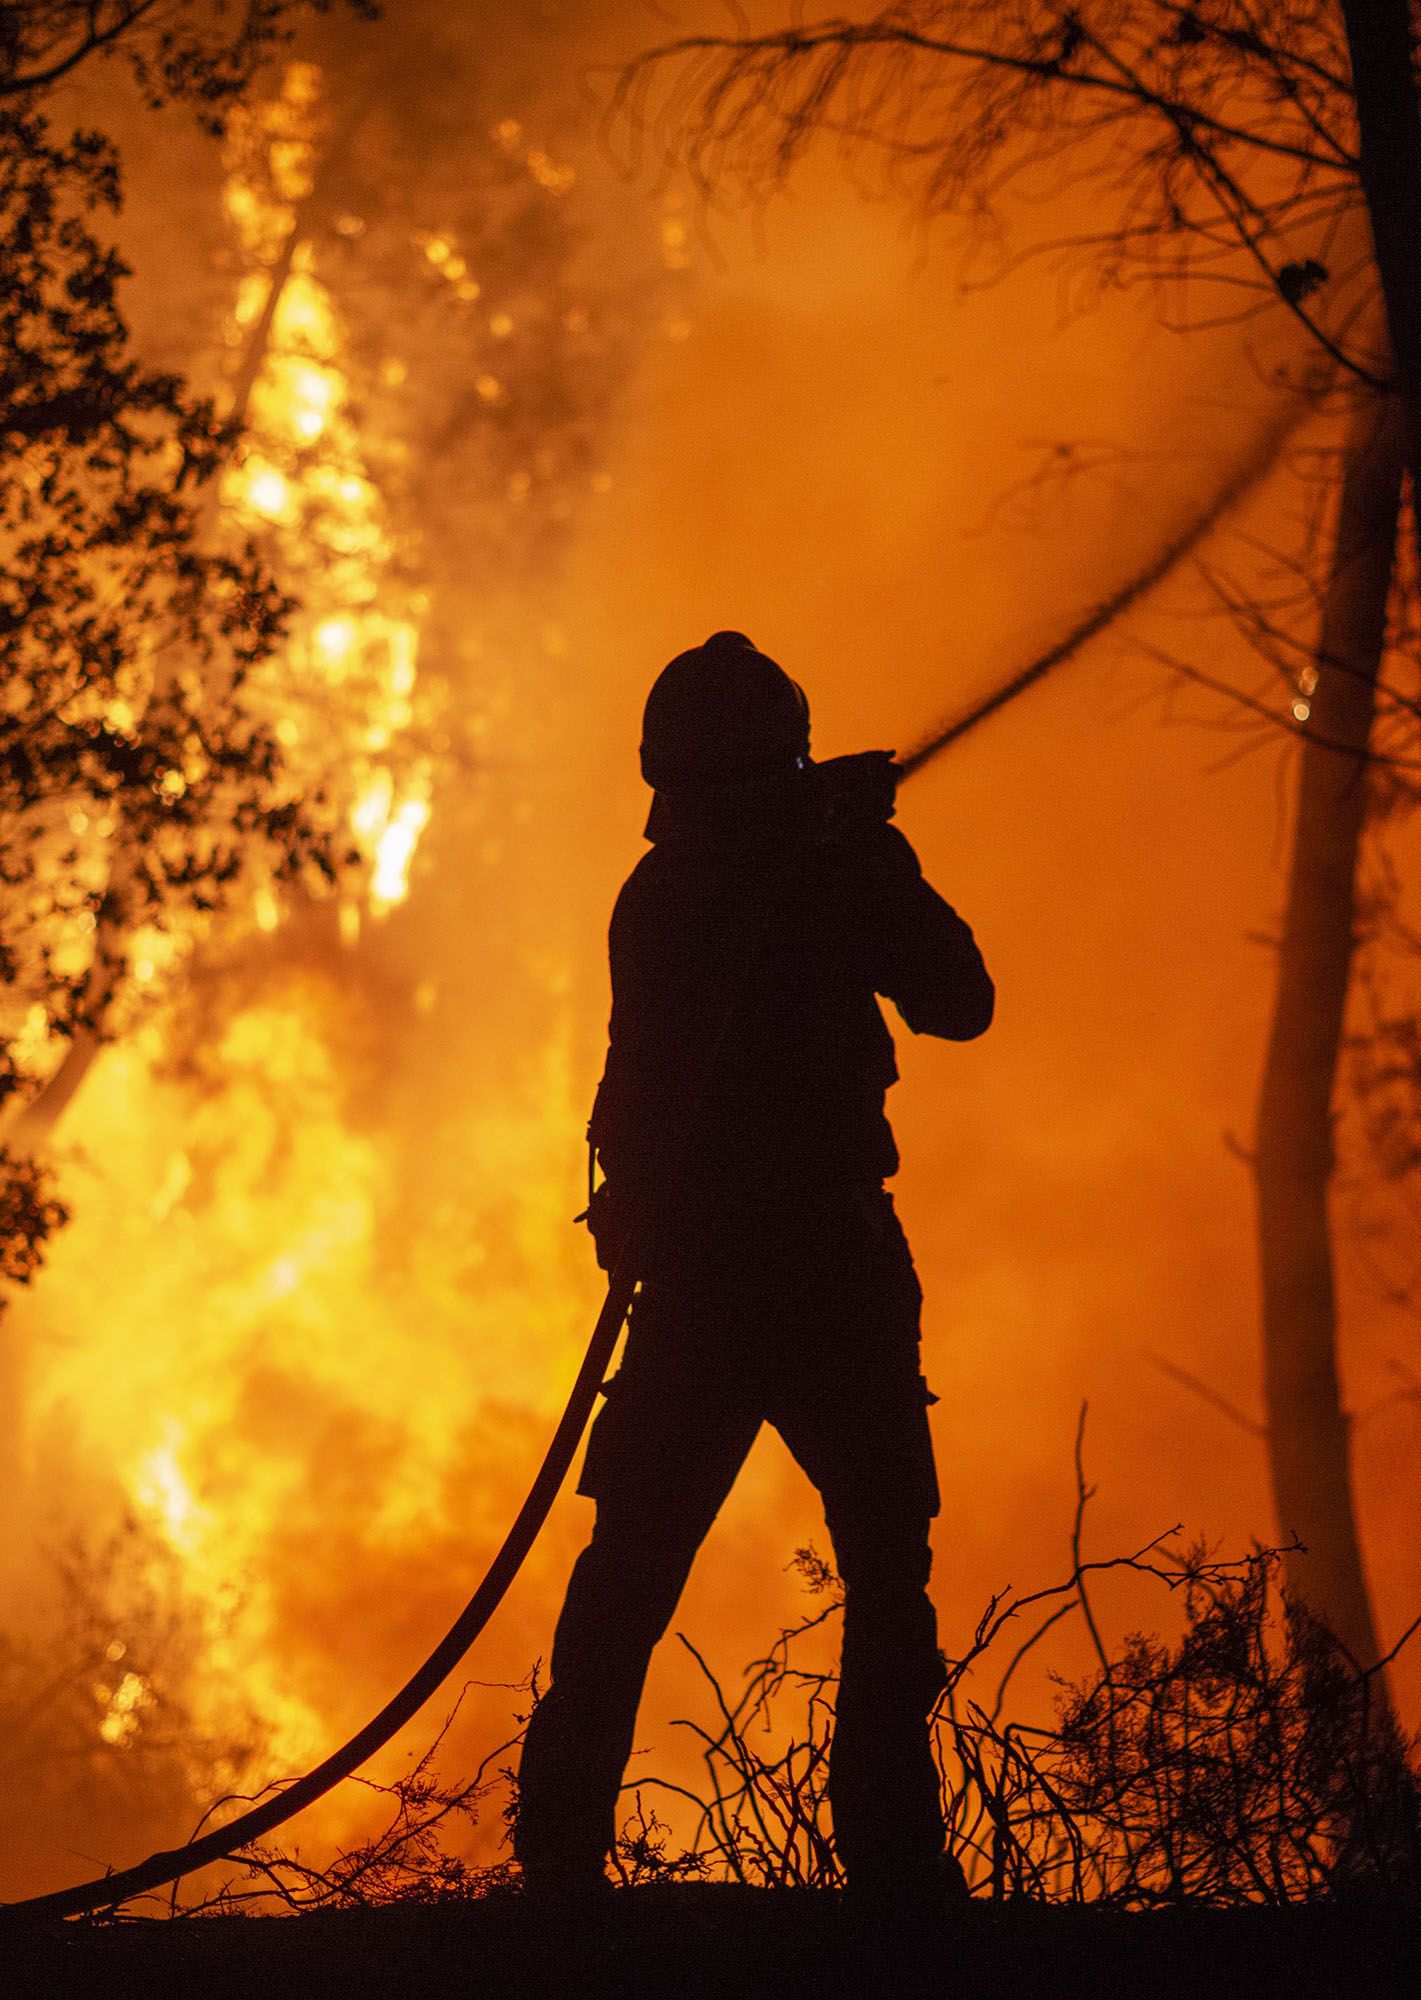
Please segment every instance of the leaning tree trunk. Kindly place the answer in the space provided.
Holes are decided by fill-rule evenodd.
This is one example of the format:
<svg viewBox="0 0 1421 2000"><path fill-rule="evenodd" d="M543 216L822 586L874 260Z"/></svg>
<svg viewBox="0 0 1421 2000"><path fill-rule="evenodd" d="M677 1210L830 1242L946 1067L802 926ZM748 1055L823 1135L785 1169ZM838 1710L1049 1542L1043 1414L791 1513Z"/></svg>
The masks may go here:
<svg viewBox="0 0 1421 2000"><path fill-rule="evenodd" d="M1269 1459L1278 1526L1304 1546L1290 1560L1290 1582L1361 1666L1372 1666L1380 1655L1355 1517L1350 1460L1350 1421L1342 1402L1337 1361L1337 1318L1328 1197L1334 1162L1332 1101L1354 941L1355 874L1366 801L1366 768L1396 542L1405 436L1402 412L1395 397L1358 413L1348 442L1335 546L1324 606L1310 716L1303 746L1276 997L1258 1108L1254 1167L1257 1190Z"/></svg>

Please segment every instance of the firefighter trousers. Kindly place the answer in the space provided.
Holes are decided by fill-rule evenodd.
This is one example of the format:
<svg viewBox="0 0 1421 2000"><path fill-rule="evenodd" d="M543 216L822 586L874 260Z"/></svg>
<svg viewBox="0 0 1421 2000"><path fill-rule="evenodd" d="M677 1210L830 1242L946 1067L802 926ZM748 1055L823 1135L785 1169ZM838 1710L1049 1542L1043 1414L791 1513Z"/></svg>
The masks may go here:
<svg viewBox="0 0 1421 2000"><path fill-rule="evenodd" d="M870 1884L931 1869L943 1846L943 1820L927 1719L944 1680L929 1596L929 1523L939 1504L917 1341L920 1291L890 1200L880 1192L865 1225L859 1211L800 1237L799 1250L717 1283L715 1273L648 1281L635 1304L625 1359L593 1426L579 1489L598 1503L593 1536L575 1566L555 1634L549 1687L532 1714L523 1751L515 1853L529 1875L573 1879L598 1869L613 1845L618 1798L650 1656L668 1626L697 1552L764 1422L771 1423L820 1494L845 1597L842 1655L828 1787L836 1848L852 1882Z"/></svg>

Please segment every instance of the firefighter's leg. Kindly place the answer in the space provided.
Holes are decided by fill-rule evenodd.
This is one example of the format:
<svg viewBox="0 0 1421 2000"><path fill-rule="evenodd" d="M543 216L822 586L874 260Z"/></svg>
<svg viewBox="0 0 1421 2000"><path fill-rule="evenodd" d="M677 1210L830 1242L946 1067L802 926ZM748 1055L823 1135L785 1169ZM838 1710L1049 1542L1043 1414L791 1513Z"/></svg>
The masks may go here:
<svg viewBox="0 0 1421 2000"><path fill-rule="evenodd" d="M943 1850L944 1834L938 1774L931 1750L927 1718L944 1684L935 1613L926 1589L931 1560L927 1514L913 1509L861 1507L855 1497L825 1508L846 1593L842 1670L829 1788L838 1846L850 1879L860 1886L929 1873Z"/></svg>
<svg viewBox="0 0 1421 2000"><path fill-rule="evenodd" d="M824 1307L804 1346L797 1381L786 1376L767 1413L820 1491L845 1595L842 1666L829 1781L836 1845L854 1886L933 1881L939 1873L945 1835L927 1718L944 1683L934 1608L927 1592L931 1560L928 1529L939 1504L927 1412L929 1394L918 1364L918 1314L921 1298L905 1244L890 1211L886 1241L864 1265L864 1281L846 1271L839 1303Z"/></svg>
<svg viewBox="0 0 1421 2000"><path fill-rule="evenodd" d="M651 1653L669 1623L694 1558L752 1443L758 1419L723 1386L654 1366L640 1367L635 1331L627 1360L593 1429L581 1487L598 1501L593 1536L574 1568L554 1638L550 1686L531 1717L522 1756L515 1852L531 1885L573 1887L598 1875L614 1839L617 1795L632 1746L636 1714Z"/></svg>
<svg viewBox="0 0 1421 2000"><path fill-rule="evenodd" d="M902 1393L897 1410L812 1410L808 1420L786 1424L787 1441L820 1489L845 1597L841 1677L830 1763L829 1793L837 1848L851 1882L860 1887L929 1875L943 1850L944 1828L927 1718L944 1683L934 1608L926 1592L931 1564L929 1524L937 1505L923 1390L919 1377Z"/></svg>

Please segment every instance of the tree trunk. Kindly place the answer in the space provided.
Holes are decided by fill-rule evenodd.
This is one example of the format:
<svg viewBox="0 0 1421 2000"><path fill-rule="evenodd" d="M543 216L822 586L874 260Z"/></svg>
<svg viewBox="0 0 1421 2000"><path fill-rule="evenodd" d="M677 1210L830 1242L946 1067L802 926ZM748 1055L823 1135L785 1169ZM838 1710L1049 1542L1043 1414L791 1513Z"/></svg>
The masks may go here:
<svg viewBox="0 0 1421 2000"><path fill-rule="evenodd" d="M1269 1457L1278 1527L1305 1547L1290 1560L1290 1582L1362 1667L1380 1657L1353 1506L1349 1418L1342 1405L1336 1353L1337 1323L1327 1192L1334 1164L1332 1102L1354 939L1354 880L1366 800L1366 767L1396 541L1405 440L1402 412L1395 397L1358 412L1348 442L1335 546L1323 612L1309 727L1303 746L1275 1005L1262 1076L1255 1148Z"/></svg>
<svg viewBox="0 0 1421 2000"><path fill-rule="evenodd" d="M101 1027L104 1015L122 972L128 927L122 919L123 899L117 892L116 869L122 864L126 876L130 872L120 847L121 832L115 832L113 846L120 859L112 863L94 934L94 951L83 994L84 1018L71 1034L61 1062L35 1093L17 1109L4 1133L5 1143L18 1153L36 1156L48 1148L55 1128L107 1043Z"/></svg>
<svg viewBox="0 0 1421 2000"><path fill-rule="evenodd" d="M1381 283L1398 386L1404 402L1408 459L1417 485L1421 487L1421 258L1416 250L1421 229L1421 109L1418 105L1409 0L1341 0L1351 66L1360 142L1360 176L1366 200Z"/></svg>

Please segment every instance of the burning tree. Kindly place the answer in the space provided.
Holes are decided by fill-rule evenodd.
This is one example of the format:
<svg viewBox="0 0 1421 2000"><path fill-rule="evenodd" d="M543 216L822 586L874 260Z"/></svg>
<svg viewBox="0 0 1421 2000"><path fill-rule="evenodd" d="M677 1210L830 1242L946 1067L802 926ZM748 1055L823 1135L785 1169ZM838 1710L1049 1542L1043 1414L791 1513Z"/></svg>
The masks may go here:
<svg viewBox="0 0 1421 2000"><path fill-rule="evenodd" d="M115 146L91 130L58 136L39 107L45 92L96 52L126 55L151 102L183 97L218 122L294 8L254 6L238 28L185 8L33 6L8 13L0 74L0 240L8 282L0 314L0 533L6 572L0 604L4 696L3 875L7 1046L0 1083L9 1125L6 1169L7 1274L27 1278L61 1213L26 1166L40 1096L53 1116L69 1051L98 1045L154 978L178 931L226 906L255 865L288 879L333 873L332 829L320 803L291 781L278 739L248 702L250 678L279 644L291 606L250 541L213 534L212 495L237 436L209 399L133 358L118 294L127 269L98 230L122 199Z"/></svg>
<svg viewBox="0 0 1421 2000"><path fill-rule="evenodd" d="M470 583L483 583L486 623L527 582L575 513L576 488L596 475L595 425L623 371L626 327L587 271L574 276L575 233L560 213L574 178L515 118L501 119L482 146L483 167L451 178L451 120L470 111L466 92L432 116L431 94L400 89L389 47L368 58L333 29L319 49L327 69L290 64L276 94L257 97L257 66L301 9L252 5L238 30L203 9L33 7L16 16L7 87L24 102L96 54L125 56L149 102L195 100L214 131L226 134L228 218L239 285L213 395L197 397L176 376L142 373L130 359L114 291L124 269L63 207L64 186L84 174L75 201L117 206L117 153L95 134L42 151L42 122L10 128L10 150L25 177L12 202L51 204L45 240L34 237L35 214L12 217L31 233L33 270L41 283L90 290L89 325L52 322L48 339L89 343L90 417L71 408L63 448L148 466L145 496L123 523L130 568L69 590L103 594L109 621L100 637L116 661L137 644L145 590L169 588L172 629L94 698L153 738L145 767L92 783L82 812L68 777L58 783L76 845L44 855L46 877L66 906L57 914L63 982L42 1018L32 999L12 1081L11 1138L18 1151L43 1149L138 987L191 947L171 896L157 915L152 879L159 865L183 872L187 913L210 917L219 900L266 931L277 927L287 886L356 864L358 879L340 908L348 942L364 902L378 915L405 892L437 780L477 756L478 703L459 710L447 699L475 642L467 632L437 634L442 654L433 673L417 669L456 575L465 626ZM181 769L174 706L233 714L248 735L208 743L207 792ZM83 494L93 518L70 520L77 563L117 537L99 495ZM200 864L190 847L166 855L151 840L156 811L172 851L172 828L228 829ZM61 597L55 547L29 524L25 550ZM246 764L256 791L239 824L235 800L214 793ZM450 351L490 344L498 362L450 372ZM108 415L129 426L117 443L69 427ZM23 365L59 379L65 363L39 343ZM418 155L426 168L415 187L389 163ZM179 597L174 552L192 552ZM28 739L34 716L14 711L14 730ZM37 649L51 649L52 635L26 622ZM53 708L54 687L39 689L36 715ZM38 951L42 927L28 922L26 944ZM44 420L43 381L28 423Z"/></svg>
<svg viewBox="0 0 1421 2000"><path fill-rule="evenodd" d="M271 881L330 890L349 845L333 802L308 782L258 690L289 633L294 604L263 551L218 504L238 447L239 423L177 373L148 366L133 349L122 295L129 272L110 239L123 192L118 146L104 132L55 126L57 90L106 57L129 71L147 108L177 102L218 135L265 60L310 9L303 0L257 1L239 10L189 4L76 6L39 0L7 9L0 41L0 257L7 277L0 306L0 741L0 957L6 976L6 1050L0 1070L0 1269L7 1284L28 1283L66 1213L37 1154L98 1048L133 1026L201 937L242 910ZM54 1651L78 1692L61 1725L44 1699L26 1709L36 1757L48 1746L74 1781L58 1738L86 1721L99 1760L145 1733L147 1699L122 1704L147 1678L100 1669L105 1701L93 1708L91 1665L57 1628ZM112 1564L98 1564L93 1621L109 1624L97 1650L110 1662L128 1655L113 1633L113 1602L123 1601L130 1629L145 1622ZM183 1757L196 1747L171 1689L162 1725L188 1740L169 1744L168 1786L186 1796ZM6 1443L22 1412L14 1337L4 1349ZM6 1634L7 1657L25 1658L23 1642Z"/></svg>
<svg viewBox="0 0 1421 2000"><path fill-rule="evenodd" d="M646 52L621 74L614 104L623 129L686 165L705 200L760 199L783 183L821 133L848 155L878 157L890 190L908 194L928 217L970 217L978 256L1002 253L1001 200L1010 192L1082 185L1101 219L1054 245L1069 269L1102 286L1149 280L1181 328L1225 318L1290 321L1306 361L1279 385L1331 426L1326 477L1311 487L1304 551L1277 558L1286 588L1210 581L1267 669L1259 688L1224 691L1300 741L1292 865L1252 1161L1257 1188L1268 1450L1279 1524L1302 1545L1290 1559L1294 1583L1359 1662L1380 1657L1353 1507L1349 1423L1340 1392L1329 1201L1338 1052L1359 930L1383 931L1388 909L1359 901L1359 858L1366 806L1384 796L1392 812L1416 801L1416 661L1410 638L1415 576L1396 551L1404 466L1421 467L1421 297L1410 241L1421 183L1421 143L1405 0L1304 0L1266 13L1246 0L1010 0L905 0L860 19L802 23L766 34L688 37ZM1208 682L1190 660L1170 664Z"/></svg>

